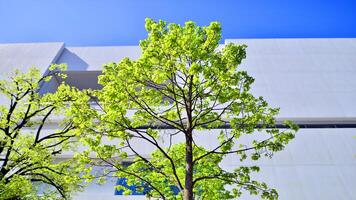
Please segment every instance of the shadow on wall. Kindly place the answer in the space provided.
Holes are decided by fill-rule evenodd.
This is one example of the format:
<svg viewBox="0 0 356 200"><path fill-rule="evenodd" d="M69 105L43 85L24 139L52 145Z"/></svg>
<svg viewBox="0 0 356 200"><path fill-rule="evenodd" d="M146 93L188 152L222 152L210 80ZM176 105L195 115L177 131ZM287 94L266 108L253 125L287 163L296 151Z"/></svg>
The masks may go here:
<svg viewBox="0 0 356 200"><path fill-rule="evenodd" d="M86 71L90 65L86 62L76 54L65 48L61 56L57 62L55 62L59 64L63 63L67 64L68 68L67 70L70 71ZM61 58L65 58L65 62L63 62Z"/></svg>
<svg viewBox="0 0 356 200"><path fill-rule="evenodd" d="M62 53L60 57L55 63L59 64L63 63L67 65L67 73L66 71L67 76L66 83L70 85L74 86L80 89L88 88L92 87L97 88L99 87L95 87L97 84L97 77L98 73L89 73L90 75L94 77L95 80L91 80L92 78L91 76L88 80L88 74L86 74L86 77L79 79L77 77L80 72L86 72L89 66L90 65L86 62L76 54L65 48ZM44 84L41 88L40 93L43 94L48 93L52 93L56 91L59 85L62 81L60 78L56 77L57 78L53 78L51 81L44 83ZM88 86L89 87L83 86L82 82L92 83ZM60 58L65 58L65 62L64 63L62 59ZM72 73L74 73L74 77L72 77ZM80 80L83 79L85 80Z"/></svg>

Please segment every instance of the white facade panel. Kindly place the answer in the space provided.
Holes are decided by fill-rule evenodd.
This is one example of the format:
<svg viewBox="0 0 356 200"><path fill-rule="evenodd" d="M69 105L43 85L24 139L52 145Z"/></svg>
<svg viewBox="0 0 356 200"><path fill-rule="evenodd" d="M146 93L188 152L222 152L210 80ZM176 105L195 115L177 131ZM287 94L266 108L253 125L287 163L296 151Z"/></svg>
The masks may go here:
<svg viewBox="0 0 356 200"><path fill-rule="evenodd" d="M243 62L241 68L248 71L251 76L255 78L255 84L252 86L254 94L263 96L273 106L277 106L281 108L279 117L288 118L327 118L356 117L356 104L352 103L356 96L356 39L235 39L225 41L225 43L248 44L247 57Z"/></svg>

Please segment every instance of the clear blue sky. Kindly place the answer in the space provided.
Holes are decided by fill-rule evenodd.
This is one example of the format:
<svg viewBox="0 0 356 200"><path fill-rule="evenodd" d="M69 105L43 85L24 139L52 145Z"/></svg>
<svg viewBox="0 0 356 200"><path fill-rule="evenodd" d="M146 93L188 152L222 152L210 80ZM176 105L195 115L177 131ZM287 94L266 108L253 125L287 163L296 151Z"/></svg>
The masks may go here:
<svg viewBox="0 0 356 200"><path fill-rule="evenodd" d="M0 43L27 42L45 42L62 41L71 46L102 45L137 45L139 40L147 37L144 28L144 18L148 17L165 20L169 22L182 23L188 20L196 21L200 25L207 25L211 21L220 21L223 26L223 38L303 38L330 37L335 38L356 37L356 0L292 0L217 0L213 1L207 0L174 0L95 0L0 0Z"/></svg>

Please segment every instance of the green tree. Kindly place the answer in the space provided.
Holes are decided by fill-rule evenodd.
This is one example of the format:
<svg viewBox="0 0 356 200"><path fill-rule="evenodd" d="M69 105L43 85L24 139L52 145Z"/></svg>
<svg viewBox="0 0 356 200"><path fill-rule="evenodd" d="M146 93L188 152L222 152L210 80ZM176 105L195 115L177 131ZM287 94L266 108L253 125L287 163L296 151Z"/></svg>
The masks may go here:
<svg viewBox="0 0 356 200"><path fill-rule="evenodd" d="M54 93L40 94L40 86L49 81L55 76L62 77L65 75L60 71L66 66L62 65L52 65L47 75L42 76L39 70L35 68L30 69L28 73L23 73L17 70L7 79L0 81L0 97L5 100L0 107L0 199L36 199L43 198L58 199L69 198L71 193L81 188L82 179L80 178L80 174L84 166L72 159L61 160L55 157L63 151L71 150L74 146L76 133L74 131L74 126L70 118L62 121L58 124L52 125L49 122L53 121L55 117L59 118L63 118L67 106L78 103L77 97L79 96L83 99L79 91L62 84L58 87L58 91ZM39 189L44 193L38 196Z"/></svg>
<svg viewBox="0 0 356 200"><path fill-rule="evenodd" d="M118 63L111 63L104 66L103 74L99 78L99 83L104 87L100 91L88 91L97 104L94 108L81 110L74 115L76 123L83 125L80 130L89 134L82 140L89 148L84 157L92 151L98 159L86 159L90 164L114 167L115 171L107 171L119 177L126 177L128 185L137 185L137 190L142 191L148 187L145 192L148 197L167 199L229 199L239 197L244 190L268 199L276 199L278 195L275 189L269 188L265 183L252 180L250 173L259 171L259 166L243 166L243 160L248 159L257 160L262 156L271 156L273 152L282 150L293 137L297 127L290 122L286 122L286 128L282 130L275 128L275 117L279 109L269 107L266 101L261 97L255 97L250 92L250 87L254 80L245 71L239 70L238 66L246 56L245 45L227 44L222 49L218 48L221 37L221 25L213 21L209 26L199 27L193 22L186 22L184 26L172 23L168 25L163 21L156 22L147 18L145 26L149 36L140 42L142 53L141 57L135 61L126 58ZM241 160L241 166L233 170L224 169L219 164L230 154ZM145 145L150 145L155 149L149 158L144 156L134 143L140 141ZM208 148L198 144L197 137L203 135L208 140L218 140L216 147ZM169 141L181 135L184 139L180 142L159 142L169 133ZM239 141L248 135L253 135L254 140L244 144ZM129 159L133 161L128 167L122 166L122 161ZM128 194L132 192L129 188L117 186ZM212 134L213 130L220 130L220 134ZM172 129L170 132L159 130L163 128ZM173 191L173 187L178 189L178 193ZM110 144L106 139L113 140Z"/></svg>

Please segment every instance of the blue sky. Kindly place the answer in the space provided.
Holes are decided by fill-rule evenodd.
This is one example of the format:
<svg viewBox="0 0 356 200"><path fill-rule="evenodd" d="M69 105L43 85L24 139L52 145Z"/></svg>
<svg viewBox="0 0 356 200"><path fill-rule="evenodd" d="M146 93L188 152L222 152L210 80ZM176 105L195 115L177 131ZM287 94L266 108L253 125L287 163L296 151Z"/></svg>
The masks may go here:
<svg viewBox="0 0 356 200"><path fill-rule="evenodd" d="M223 38L320 38L330 37L335 38L356 37L356 0L326 0L322 1L308 0L236 0L232 1L226 0L198 0L194 1L180 0L173 1L165 0L95 0L0 0L0 43L27 42L48 42L61 41L70 46L109 45L137 45L140 39L147 37L144 28L144 18L162 19L169 22L182 23L188 20L196 21L200 25L207 25L211 21L221 21L223 28Z"/></svg>

